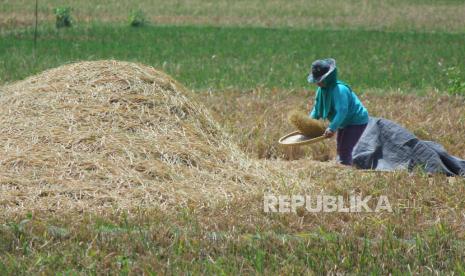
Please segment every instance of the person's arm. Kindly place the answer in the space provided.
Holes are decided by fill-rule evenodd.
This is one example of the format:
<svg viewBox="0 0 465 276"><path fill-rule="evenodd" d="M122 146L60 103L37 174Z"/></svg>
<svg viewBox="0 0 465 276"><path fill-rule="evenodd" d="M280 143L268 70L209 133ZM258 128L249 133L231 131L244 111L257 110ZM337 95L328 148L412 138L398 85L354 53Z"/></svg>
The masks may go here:
<svg viewBox="0 0 465 276"><path fill-rule="evenodd" d="M332 121L329 126L330 130L334 132L339 128L342 123L346 118L348 114L349 98L349 92L344 90L348 88L342 87L338 87L340 88L334 91L336 94L333 100L335 105L335 111L336 113Z"/></svg>
<svg viewBox="0 0 465 276"><path fill-rule="evenodd" d="M318 119L318 117L315 110L315 107L313 107L313 108L309 116L310 116L310 118L314 119Z"/></svg>

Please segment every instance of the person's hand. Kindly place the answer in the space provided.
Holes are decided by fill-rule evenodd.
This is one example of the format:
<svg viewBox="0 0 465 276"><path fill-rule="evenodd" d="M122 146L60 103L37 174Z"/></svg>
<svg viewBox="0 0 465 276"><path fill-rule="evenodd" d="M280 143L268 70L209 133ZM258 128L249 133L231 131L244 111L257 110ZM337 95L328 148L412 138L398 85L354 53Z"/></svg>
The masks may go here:
<svg viewBox="0 0 465 276"><path fill-rule="evenodd" d="M327 138L330 138L334 136L335 135L335 131L334 133L330 128L327 128L324 133L323 136Z"/></svg>

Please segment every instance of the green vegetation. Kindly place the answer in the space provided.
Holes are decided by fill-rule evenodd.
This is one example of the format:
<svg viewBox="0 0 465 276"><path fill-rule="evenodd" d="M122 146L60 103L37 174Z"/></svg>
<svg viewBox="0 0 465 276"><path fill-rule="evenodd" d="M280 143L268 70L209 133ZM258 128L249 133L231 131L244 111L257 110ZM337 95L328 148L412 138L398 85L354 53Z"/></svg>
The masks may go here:
<svg viewBox="0 0 465 276"><path fill-rule="evenodd" d="M80 273L93 274L121 273L150 274L160 271L170 274L187 273L225 274L254 273L278 273L282 274L340 272L385 274L441 272L448 269L464 274L465 245L448 225L438 224L408 238L403 238L398 225L384 225L379 237L361 237L355 233L347 234L322 227L317 227L310 231L298 232L288 221L296 215L272 216L271 223L259 218L254 219L257 225L248 227L228 225L228 219L218 219L226 229L210 229L203 224L205 213L197 214L192 210L181 210L168 214L162 211L140 211L130 218L125 212L106 217L87 214L83 216L54 219L32 216L7 222L0 227L0 274L18 275L23 273L68 274ZM228 213L230 219L237 216Z"/></svg>
<svg viewBox="0 0 465 276"><path fill-rule="evenodd" d="M135 10L131 11L128 19L129 25L133 27L139 27L144 26L147 22L145 14L142 10Z"/></svg>
<svg viewBox="0 0 465 276"><path fill-rule="evenodd" d="M48 17L51 7L62 6L71 6L76 12L77 21L86 22L91 21L126 22L128 10L141 9L146 13L147 19L158 24L233 26L253 26L272 27L313 28L326 29L331 28L403 31L432 31L461 32L465 31L465 6L463 0L387 0L383 1L371 0L314 0L310 2L303 0L253 0L249 1L211 0L178 0L174 1L156 0L141 0L136 2L128 0L115 1L109 0L95 2L90 0L48 0L40 2L40 19L53 20ZM30 1L22 0L15 1L3 1L0 10L0 27L15 27L10 21L23 25L33 21L34 7ZM16 20L18 15L22 15L22 20Z"/></svg>
<svg viewBox="0 0 465 276"><path fill-rule="evenodd" d="M450 67L446 69L445 68L445 73L448 78L448 86L447 91L452 95L465 95L465 77L460 70L456 67Z"/></svg>
<svg viewBox="0 0 465 276"><path fill-rule="evenodd" d="M365 87L415 89L429 87L447 88L449 84L443 68L454 67L465 72L465 52L463 48L465 36L457 34L366 31L362 30L331 31L283 29L162 26L150 26L146 28L113 27L108 25L95 25L86 27L77 27L65 32L58 32L53 29L41 30L35 59L33 55L32 32L24 31L14 32L3 36L0 45L0 82L9 82L23 78L37 72L69 62L80 60L115 59L135 61L154 66L167 72L190 88L223 90L229 88L251 89L258 86L288 88L299 88L306 87L306 76L311 62L317 58L330 56L336 58L340 67L340 77L353 85L358 90Z"/></svg>
<svg viewBox="0 0 465 276"><path fill-rule="evenodd" d="M66 7L58 7L60 8L56 8L54 11L56 18L56 22L55 24L56 28L72 27L70 26L72 26L71 9L72 8Z"/></svg>

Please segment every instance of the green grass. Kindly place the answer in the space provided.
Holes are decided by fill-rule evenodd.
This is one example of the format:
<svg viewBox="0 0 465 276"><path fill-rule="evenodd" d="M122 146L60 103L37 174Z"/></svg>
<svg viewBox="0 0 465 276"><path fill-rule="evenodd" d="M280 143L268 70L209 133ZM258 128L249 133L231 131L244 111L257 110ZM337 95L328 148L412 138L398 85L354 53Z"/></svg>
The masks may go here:
<svg viewBox="0 0 465 276"><path fill-rule="evenodd" d="M244 1L216 0L178 0L174 1L154 0L141 0L136 2L127 0L116 1L112 0L106 0L97 2L88 0L77 1L69 0L44 0L39 2L39 14L41 22L47 19L50 23L53 19L52 8L67 6L71 7L73 16L78 23L91 21L122 22L127 19L130 10L141 9L145 12L149 20L156 23L189 25L196 24L203 24L219 26L246 26L316 28L372 29L409 30L459 32L465 32L465 19L463 15L465 11L465 3L461 0L387 0L383 1L373 0L315 0L311 1L299 0L290 1L282 0L256 0ZM34 23L34 2L23 0L16 1L3 1L0 9L0 27L13 28L18 24L22 26Z"/></svg>
<svg viewBox="0 0 465 276"><path fill-rule="evenodd" d="M359 91L363 88L391 88L414 89L432 87L443 89L447 88L447 78L442 70L454 66L464 71L465 52L463 48L465 36L456 34L401 32L390 32L355 30L320 30L271 29L247 27L226 27L152 26L144 28L115 27L108 25L94 25L57 31L52 28L41 30L35 58L33 54L32 31L19 31L3 35L0 42L0 83L11 82L52 67L79 60L116 59L141 62L162 69L189 87L197 90L210 89L221 90L231 88L247 89L259 86L287 88L299 88L306 87L306 75L313 60L324 57L336 57L340 71L340 78L348 82Z"/></svg>
<svg viewBox="0 0 465 276"><path fill-rule="evenodd" d="M57 218L32 216L0 224L0 274L14 275L43 273L48 274L56 273L73 274L78 273L93 274L122 273L150 274L156 271L170 274L187 273L201 274L278 273L282 274L311 273L323 274L331 271L336 272L384 274L442 272L464 273L463 262L465 245L446 224L437 224L407 239L399 237L397 233L398 225L383 225L383 234L376 237L361 237L352 233L348 235L320 227L304 232L296 232L287 220L292 215L270 216L271 223L265 226L257 225L247 229L242 225L221 225L230 229L218 230L212 229L213 221L206 227L202 222L205 216L188 210L180 210L170 215L154 210L146 210L128 217L124 212L105 217L88 214L80 216Z"/></svg>

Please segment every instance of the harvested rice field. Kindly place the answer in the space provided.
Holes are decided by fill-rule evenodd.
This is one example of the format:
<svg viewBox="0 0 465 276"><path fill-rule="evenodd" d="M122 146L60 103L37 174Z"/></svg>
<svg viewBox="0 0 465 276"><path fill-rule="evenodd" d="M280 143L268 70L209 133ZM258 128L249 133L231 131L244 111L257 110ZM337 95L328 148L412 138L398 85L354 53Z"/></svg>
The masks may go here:
<svg viewBox="0 0 465 276"><path fill-rule="evenodd" d="M387 171L361 170L336 163L336 138L295 148L278 144L280 137L297 129L317 137L327 127L304 116L315 102L315 87L305 82L312 60L331 56L337 59L341 78L349 82L371 116L394 120L421 139L439 142L451 155L465 159L465 97L462 57L463 27L459 20L439 25L465 8L460 1L388 1L380 4L374 1L315 1L321 12L335 10L339 16L331 20L299 1L293 4L278 1L241 3L202 1L159 3L159 10L142 0L136 8L131 3L107 1L92 9L90 2L39 1L38 42L34 47L31 17L35 11L24 1L5 1L0 9L0 68L0 275L60 274L81 275L94 274L150 275L167 274L461 274L465 273L464 177L428 173L421 169ZM72 28L55 30L53 8L71 5ZM130 8L145 10L146 26L136 28L124 26ZM322 50L331 41L338 42Z"/></svg>

